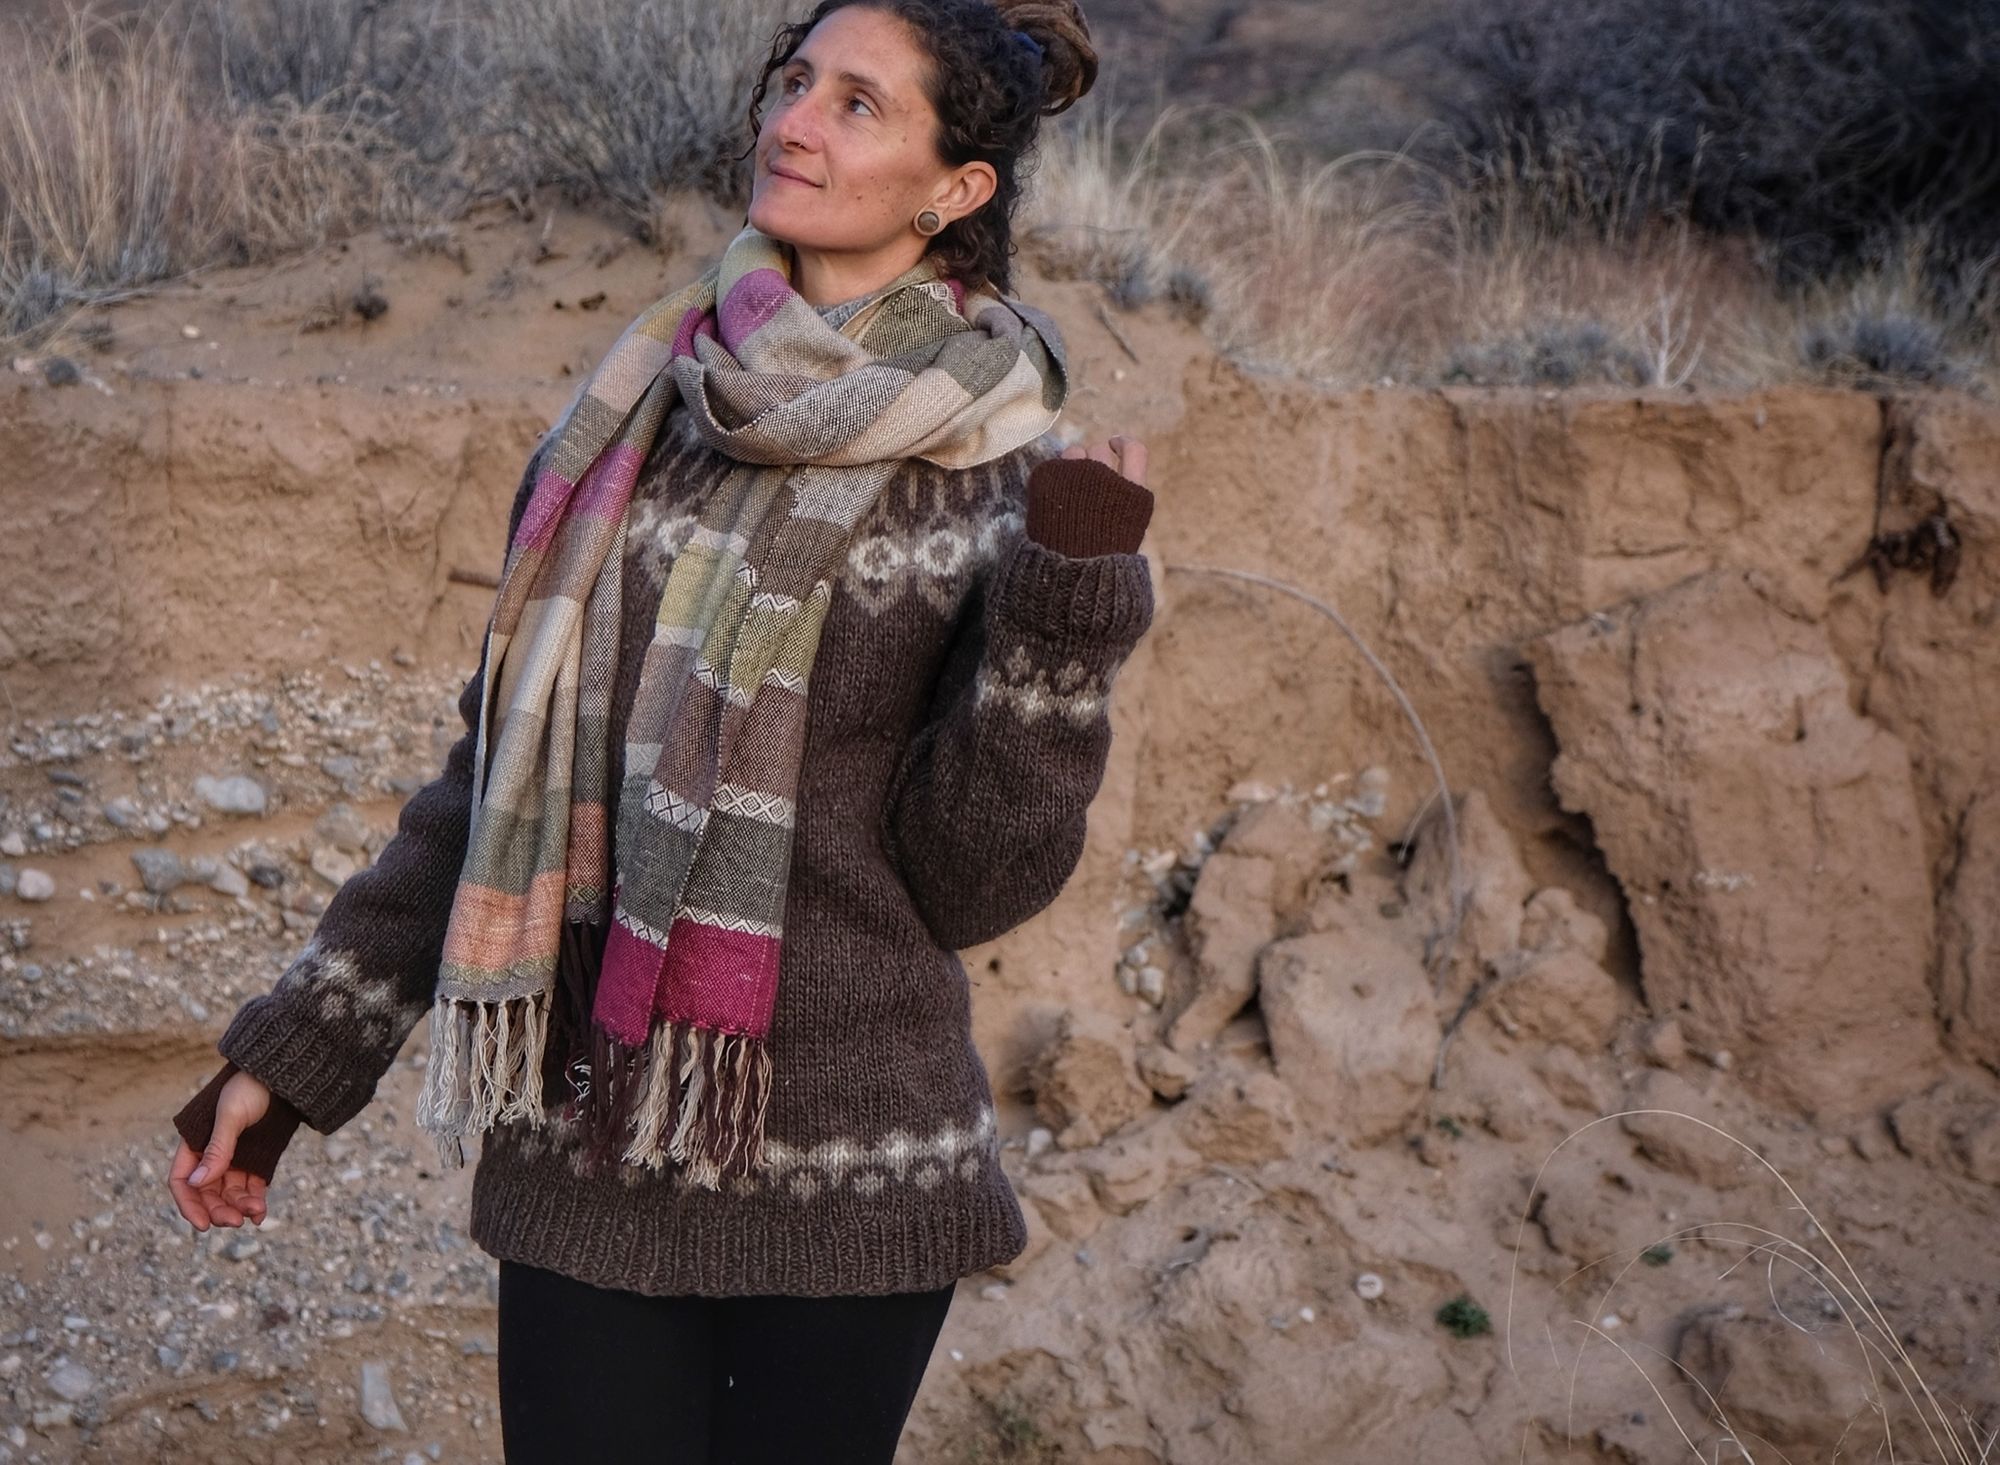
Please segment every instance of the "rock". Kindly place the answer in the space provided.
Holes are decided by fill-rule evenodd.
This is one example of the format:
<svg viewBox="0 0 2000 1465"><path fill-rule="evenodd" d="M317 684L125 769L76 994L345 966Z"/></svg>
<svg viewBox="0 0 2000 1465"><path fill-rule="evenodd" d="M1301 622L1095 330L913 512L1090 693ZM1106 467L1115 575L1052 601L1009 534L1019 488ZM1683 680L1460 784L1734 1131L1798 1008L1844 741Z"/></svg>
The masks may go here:
<svg viewBox="0 0 2000 1465"><path fill-rule="evenodd" d="M1512 1144L1543 1138L1561 1119L1549 1097L1517 1060L1485 1044L1460 1042L1449 1050L1443 1091L1458 1115L1472 1117L1497 1137Z"/></svg>
<svg viewBox="0 0 2000 1465"><path fill-rule="evenodd" d="M337 888L358 871L360 864L352 855L331 845L315 847L310 857L309 864L314 873L331 886Z"/></svg>
<svg viewBox="0 0 2000 1465"><path fill-rule="evenodd" d="M11 896L17 894L19 873L13 866L6 864L0 864L0 896Z"/></svg>
<svg viewBox="0 0 2000 1465"><path fill-rule="evenodd" d="M346 802L336 802L320 815L313 826L315 838L334 847L359 855L365 855L368 847L370 829L365 820Z"/></svg>
<svg viewBox="0 0 2000 1465"><path fill-rule="evenodd" d="M222 861L205 857L194 862L191 867L210 889L232 898L248 895L249 882L243 872Z"/></svg>
<svg viewBox="0 0 2000 1465"><path fill-rule="evenodd" d="M1066 1241L1077 1242L1087 1239L1101 1224L1104 1217L1088 1179L1074 1170L1054 1170L1030 1174L1020 1184L1021 1191L1039 1211L1049 1230Z"/></svg>
<svg viewBox="0 0 2000 1465"><path fill-rule="evenodd" d="M1469 963L1492 963L1521 946L1524 908L1533 886L1510 833L1501 824L1483 790L1473 787L1454 796L1453 809L1459 843L1461 874L1469 893L1457 946L1457 963L1463 971ZM1451 908L1449 897L1450 859L1442 808L1432 808L1415 830L1416 850L1400 882L1404 899L1427 915L1433 930L1445 930Z"/></svg>
<svg viewBox="0 0 2000 1465"><path fill-rule="evenodd" d="M1159 1098L1171 1102L1181 1098L1195 1077L1196 1069L1187 1058L1160 1044L1150 1042L1138 1050L1135 1061L1137 1073Z"/></svg>
<svg viewBox="0 0 2000 1465"><path fill-rule="evenodd" d="M1594 962L1602 964L1608 955L1610 942L1609 929L1602 919L1580 906L1574 893L1565 887L1547 886L1536 891L1528 900L1522 911L1519 939L1521 949L1542 952L1564 950L1579 952Z"/></svg>
<svg viewBox="0 0 2000 1465"><path fill-rule="evenodd" d="M251 882L264 889L274 890L279 889L285 884L288 877L283 862L269 850L254 846L245 848L241 855L244 871Z"/></svg>
<svg viewBox="0 0 2000 1465"><path fill-rule="evenodd" d="M1660 1167L1715 1190L1740 1186L1763 1170L1750 1151L1715 1130L1721 1128L1713 1104L1682 1077L1671 1070L1646 1069L1620 1107L1627 1110L1652 1110L1660 1112L1627 1115L1619 1121L1621 1128L1636 1141L1640 1154Z"/></svg>
<svg viewBox="0 0 2000 1465"><path fill-rule="evenodd" d="M38 903L52 899L56 892L55 880L44 871L33 867L24 867L18 873L15 883L15 895L23 901Z"/></svg>
<svg viewBox="0 0 2000 1465"><path fill-rule="evenodd" d="M141 826L143 819L143 813L135 801L124 795L105 802L103 811L106 820L120 830L131 831Z"/></svg>
<svg viewBox="0 0 2000 1465"><path fill-rule="evenodd" d="M1396 1135L1425 1100L1441 1033L1428 976L1414 954L1376 931L1358 925L1350 930L1307 934L1267 946L1258 963L1258 992L1277 1072L1297 1098L1300 1117L1318 1133L1338 1135L1360 1146Z"/></svg>
<svg viewBox="0 0 2000 1465"><path fill-rule="evenodd" d="M53 355L44 360L42 368L45 380L51 387L62 387L73 386L82 380L82 371L75 361L65 356Z"/></svg>
<svg viewBox="0 0 2000 1465"><path fill-rule="evenodd" d="M402 1417L392 1390L388 1364L376 1360L362 1363L361 1372L360 1403L362 1416L367 1423L378 1430L394 1432L407 1432L407 1426Z"/></svg>
<svg viewBox="0 0 2000 1465"><path fill-rule="evenodd" d="M89 1369L78 1363L66 1361L53 1370L47 1377L48 1388L59 1398L69 1403L77 1403L89 1395L96 1386L96 1378Z"/></svg>
<svg viewBox="0 0 2000 1465"><path fill-rule="evenodd" d="M152 894L159 895L170 893L188 880L189 872L175 852L158 846L144 846L131 852L131 861L138 870L143 888Z"/></svg>
<svg viewBox="0 0 2000 1465"><path fill-rule="evenodd" d="M11 830L0 836L0 854L12 858L19 858L25 856L27 849L25 839L19 831Z"/></svg>
<svg viewBox="0 0 2000 1465"><path fill-rule="evenodd" d="M200 776L195 781L194 790L196 797L214 811L235 815L261 815L266 811L268 799L264 788L256 780L245 775L232 775L225 777Z"/></svg>
<svg viewBox="0 0 2000 1465"><path fill-rule="evenodd" d="M1274 1075L1261 1069L1237 1070L1218 1068L1203 1075L1191 1088L1186 1099L1171 1112L1179 1141L1209 1161L1255 1165L1287 1157L1302 1137L1295 1093Z"/></svg>
<svg viewBox="0 0 2000 1465"><path fill-rule="evenodd" d="M1195 963L1193 989L1179 1007L1168 1030L1167 1042L1184 1053L1214 1038L1248 1001L1256 987L1255 965L1258 952L1274 936L1273 862L1266 857L1216 852L1203 864L1183 921Z"/></svg>
<svg viewBox="0 0 2000 1465"><path fill-rule="evenodd" d="M1151 1095L1136 1073L1131 1035L1122 1022L1100 1013L1069 1010L1064 1013L1056 1034L1032 1066L1028 1081L1034 1092L1036 1114L1055 1131L1057 1144L1070 1149L1092 1145L1142 1113L1151 1104Z"/></svg>
<svg viewBox="0 0 2000 1465"><path fill-rule="evenodd" d="M1224 838L1221 849L1226 854L1267 859L1271 866L1270 902L1281 921L1299 912L1327 856L1327 843L1295 802L1256 802L1236 817Z"/></svg>
<svg viewBox="0 0 2000 1465"><path fill-rule="evenodd" d="M1745 1316L1739 1306L1701 1312L1684 1324L1675 1346L1675 1361L1706 1389L1714 1402L1702 1398L1694 1407L1706 1415L1717 1403L1741 1437L1756 1439L1787 1459L1873 1458L1886 1447L1880 1418L1871 1401L1868 1375L1844 1323L1828 1318L1818 1333L1775 1317Z"/></svg>
<svg viewBox="0 0 2000 1465"><path fill-rule="evenodd" d="M1379 765L1372 765L1360 771L1356 779L1355 792L1348 801L1350 807L1367 818L1379 818L1386 810L1390 778L1387 770Z"/></svg>
<svg viewBox="0 0 2000 1465"><path fill-rule="evenodd" d="M1552 1096L1565 1106L1601 1115L1612 1110L1616 1091L1613 1081L1600 1065L1594 1065L1573 1049L1551 1045L1529 1055L1530 1069Z"/></svg>
<svg viewBox="0 0 2000 1465"><path fill-rule="evenodd" d="M1621 1254L1622 1223L1630 1218L1637 1205L1629 1189L1621 1188L1589 1164L1573 1163L1567 1167L1550 1166L1533 1201L1530 1216L1554 1252L1581 1267Z"/></svg>
<svg viewBox="0 0 2000 1465"><path fill-rule="evenodd" d="M1885 1116L1896 1147L1930 1167L1958 1171L1986 1183L2000 1184L2000 1106L1995 1105L1984 1088L1962 1079L1946 1078L1891 1107Z"/></svg>
<svg viewBox="0 0 2000 1465"><path fill-rule="evenodd" d="M1524 962L1485 1003L1488 1018L1513 1032L1537 1040L1564 1045L1585 1053L1601 1052L1607 1047L1622 1013L1623 1001L1615 981L1595 960L1581 951L1559 947L1542 954L1515 953L1505 960Z"/></svg>
<svg viewBox="0 0 2000 1465"><path fill-rule="evenodd" d="M1181 1143L1170 1125L1158 1121L1140 1132L1130 1132L1084 1153L1078 1163L1100 1205L1112 1215L1125 1215L1153 1198L1175 1180L1200 1168L1201 1157Z"/></svg>
<svg viewBox="0 0 2000 1465"><path fill-rule="evenodd" d="M1701 573L1527 643L1537 695L1561 746L1550 776L1564 808L1589 815L1608 864L1623 886L1645 957L1646 1000L1655 1012L1678 1016L1694 1048L1738 1054L1742 1083L1758 1095L1832 1121L1874 1109L1935 1078L1942 1063L1927 972L1931 943L1910 937L1933 926L1930 864L1908 746L1887 728L1865 716L1823 628L1761 571L1726 569Z"/></svg>
<svg viewBox="0 0 2000 1465"><path fill-rule="evenodd" d="M1684 1062L1687 1055L1683 1033L1678 1022L1671 1018L1665 1018L1646 1024L1639 1036L1639 1051L1644 1059L1655 1066L1673 1068Z"/></svg>

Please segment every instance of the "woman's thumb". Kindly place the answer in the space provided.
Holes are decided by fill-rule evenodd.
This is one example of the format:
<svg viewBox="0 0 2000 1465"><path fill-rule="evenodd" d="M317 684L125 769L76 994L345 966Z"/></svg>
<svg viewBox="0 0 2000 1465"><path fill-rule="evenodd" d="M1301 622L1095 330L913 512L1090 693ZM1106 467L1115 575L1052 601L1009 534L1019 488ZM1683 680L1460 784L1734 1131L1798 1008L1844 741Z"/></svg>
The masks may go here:
<svg viewBox="0 0 2000 1465"><path fill-rule="evenodd" d="M218 1106L211 1134L199 1164L188 1174L188 1184L197 1186L203 1184L211 1175L218 1175L226 1171L232 1158L237 1136L242 1126L241 1116L231 1112L230 1106Z"/></svg>

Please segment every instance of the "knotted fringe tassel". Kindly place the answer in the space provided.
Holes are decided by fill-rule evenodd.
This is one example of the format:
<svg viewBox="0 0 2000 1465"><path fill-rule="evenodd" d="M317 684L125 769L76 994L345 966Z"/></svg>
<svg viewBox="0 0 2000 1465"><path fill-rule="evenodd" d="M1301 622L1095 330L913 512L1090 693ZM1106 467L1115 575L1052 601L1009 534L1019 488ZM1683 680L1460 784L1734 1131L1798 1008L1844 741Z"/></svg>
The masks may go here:
<svg viewBox="0 0 2000 1465"><path fill-rule="evenodd" d="M588 1078L584 1092L569 1105L568 1115L581 1125L585 1161L593 1174L603 1174L618 1163L618 1149L636 1103L644 1077L647 1051L644 1045L633 1046L621 1042L594 1023L589 1028Z"/></svg>
<svg viewBox="0 0 2000 1465"><path fill-rule="evenodd" d="M549 992L540 991L498 1002L461 998L440 998L431 1011L430 1051L426 1075L417 1106L417 1124L435 1138L442 1163L449 1168L464 1167L463 1139L469 1134L486 1132L499 1122L524 1119L537 1126L542 1122L543 1064L549 1012Z"/></svg>
<svg viewBox="0 0 2000 1465"><path fill-rule="evenodd" d="M725 1177L746 1175L763 1163L764 1120L770 1096L771 1064L768 1048L760 1037L665 1021L655 1027L646 1046L637 1049L595 1031L589 1091L583 1104L588 1156L593 1167L604 1165L620 1142L625 1145L618 1159L659 1170L669 1158L683 1164L691 1181L713 1191ZM599 1084L598 1074L609 1074L609 1085Z"/></svg>

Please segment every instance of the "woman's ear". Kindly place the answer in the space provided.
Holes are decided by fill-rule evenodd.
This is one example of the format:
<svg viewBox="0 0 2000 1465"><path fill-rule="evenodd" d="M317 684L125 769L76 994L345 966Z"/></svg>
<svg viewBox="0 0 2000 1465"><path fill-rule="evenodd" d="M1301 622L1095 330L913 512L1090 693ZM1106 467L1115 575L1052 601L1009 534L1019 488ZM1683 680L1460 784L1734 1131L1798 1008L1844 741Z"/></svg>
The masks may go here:
<svg viewBox="0 0 2000 1465"><path fill-rule="evenodd" d="M942 198L933 205L947 211L953 219L962 218L975 212L992 198L997 188L997 175L989 163L974 161L961 166L953 177Z"/></svg>

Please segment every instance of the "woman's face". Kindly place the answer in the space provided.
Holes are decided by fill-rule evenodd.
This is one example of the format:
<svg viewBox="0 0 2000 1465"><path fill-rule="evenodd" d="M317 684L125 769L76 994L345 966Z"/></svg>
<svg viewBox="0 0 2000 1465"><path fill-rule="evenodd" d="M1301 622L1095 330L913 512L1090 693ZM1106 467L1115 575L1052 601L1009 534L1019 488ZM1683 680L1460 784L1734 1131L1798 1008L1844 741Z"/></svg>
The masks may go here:
<svg viewBox="0 0 2000 1465"><path fill-rule="evenodd" d="M939 207L947 219L969 211L950 170L936 156L933 141L938 120L920 82L923 61L910 34L900 20L862 5L848 5L823 17L771 82L756 144L749 222L762 232L806 250L865 254L919 238L912 221L923 207Z"/></svg>

